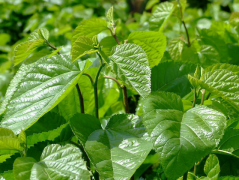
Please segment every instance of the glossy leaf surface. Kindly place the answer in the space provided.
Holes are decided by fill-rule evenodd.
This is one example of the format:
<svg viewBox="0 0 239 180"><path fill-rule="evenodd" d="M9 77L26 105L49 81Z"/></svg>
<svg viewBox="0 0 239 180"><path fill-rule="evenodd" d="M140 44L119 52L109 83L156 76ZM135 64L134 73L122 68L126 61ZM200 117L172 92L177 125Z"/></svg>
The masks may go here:
<svg viewBox="0 0 239 180"><path fill-rule="evenodd" d="M138 116L132 115L128 115L124 114L112 116L104 129L101 128L101 125L98 119L92 116L85 114L76 114L70 121L71 127L74 133L80 141L89 157L99 173L101 178L106 179L129 179L140 165L142 164L145 158L146 158L152 147L151 143L146 141L141 138L145 133L145 129L143 126L141 121Z"/></svg>
<svg viewBox="0 0 239 180"><path fill-rule="evenodd" d="M43 58L34 63L23 77L21 82L17 86L16 91L10 99L5 112L5 115L1 123L1 127L7 127L17 133L19 133L21 129L27 129L43 115L50 110L60 102L71 90L75 85L81 74L80 69L71 63L71 59L67 56L63 55L57 55L47 59L48 58Z"/></svg>
<svg viewBox="0 0 239 180"><path fill-rule="evenodd" d="M112 56L110 56L111 60L110 65L113 70L122 81L127 85L128 85L137 91L140 95L144 97L148 95L150 92L150 83L151 85L150 78L150 69L147 56L146 54L141 47L135 44L128 43L122 45L116 46L115 52L114 52Z"/></svg>
<svg viewBox="0 0 239 180"><path fill-rule="evenodd" d="M185 113L179 110L173 109L156 109L145 115L143 119L143 122L147 130L154 145L154 148L159 155L159 158L166 174L170 178L175 179L181 176L203 157L210 153L216 146L219 142L222 137L224 129L226 125L226 117L221 113L205 106L199 106L189 110Z"/></svg>
<svg viewBox="0 0 239 180"><path fill-rule="evenodd" d="M30 179L57 179L72 180L76 179L83 180L90 180L91 173L87 170L86 164L82 158L82 154L80 150L76 147L72 145L67 144L69 145L62 146L55 144L51 144L53 145L48 145L43 151L41 156L40 161L34 164L31 170L31 174Z"/></svg>

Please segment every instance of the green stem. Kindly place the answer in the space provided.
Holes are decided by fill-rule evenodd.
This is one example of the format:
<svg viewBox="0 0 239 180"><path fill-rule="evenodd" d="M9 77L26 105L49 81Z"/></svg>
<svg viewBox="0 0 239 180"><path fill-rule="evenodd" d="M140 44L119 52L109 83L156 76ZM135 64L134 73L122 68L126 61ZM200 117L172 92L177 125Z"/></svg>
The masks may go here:
<svg viewBox="0 0 239 180"><path fill-rule="evenodd" d="M94 85L94 81L90 74L86 73L84 73L82 74L86 76L90 79L92 86Z"/></svg>
<svg viewBox="0 0 239 180"><path fill-rule="evenodd" d="M49 46L53 49L56 50L58 49L53 45L51 44L46 40L45 41L48 45ZM57 53L60 55L61 53L58 51Z"/></svg>
<svg viewBox="0 0 239 180"><path fill-rule="evenodd" d="M119 46L120 44L120 42L115 33L116 32L113 32L109 27L108 29L110 30L111 34L114 38L116 41ZM115 27L113 27L114 29L115 29ZM115 31L115 30L114 30L114 31Z"/></svg>
<svg viewBox="0 0 239 180"><path fill-rule="evenodd" d="M84 113L84 103L83 96L80 89L79 84L76 84L76 86L79 96L80 101L81 113L85 114Z"/></svg>
<svg viewBox="0 0 239 180"><path fill-rule="evenodd" d="M183 179L183 180L187 180L188 170L185 174L184 172Z"/></svg>
<svg viewBox="0 0 239 180"><path fill-rule="evenodd" d="M191 45L189 34L184 20L183 19L183 15L182 8L180 0L177 0L177 1L179 5L181 18L181 21L183 25L186 32L187 39L188 43L188 47L192 46Z"/></svg>
<svg viewBox="0 0 239 180"><path fill-rule="evenodd" d="M97 84L100 73L102 69L105 65L105 63L103 63L100 67L97 73L94 84L94 88L95 102L95 108L96 118L99 118L98 107L98 99Z"/></svg>
<svg viewBox="0 0 239 180"><path fill-rule="evenodd" d="M194 175L196 175L197 165L197 163L195 163L194 168Z"/></svg>
<svg viewBox="0 0 239 180"><path fill-rule="evenodd" d="M205 89L202 89L202 96L201 101L201 105L203 105L205 93Z"/></svg>
<svg viewBox="0 0 239 180"><path fill-rule="evenodd" d="M208 100L211 94L210 92L206 98L206 100Z"/></svg>

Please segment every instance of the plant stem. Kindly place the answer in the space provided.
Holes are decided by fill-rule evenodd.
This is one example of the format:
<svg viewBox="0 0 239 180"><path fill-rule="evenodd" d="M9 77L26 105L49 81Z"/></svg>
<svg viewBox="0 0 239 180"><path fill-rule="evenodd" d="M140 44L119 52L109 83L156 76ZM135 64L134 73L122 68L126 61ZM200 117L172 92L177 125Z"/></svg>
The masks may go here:
<svg viewBox="0 0 239 180"><path fill-rule="evenodd" d="M95 108L96 118L99 118L98 107L98 99L97 84L100 73L102 69L105 65L105 63L103 63L100 67L97 73L94 84L94 88L95 102Z"/></svg>
<svg viewBox="0 0 239 180"><path fill-rule="evenodd" d="M185 174L184 172L183 179L183 180L187 180L188 170Z"/></svg>
<svg viewBox="0 0 239 180"><path fill-rule="evenodd" d="M122 90L123 88L123 92L124 104L126 113L130 113L129 110L128 100L127 95L127 90L126 86L123 85Z"/></svg>
<svg viewBox="0 0 239 180"><path fill-rule="evenodd" d="M186 32L187 39L188 45L189 48L191 46L191 44L188 31L184 20L183 19L183 15L182 8L180 0L177 0L177 1L179 5L181 18L181 21L183 25Z"/></svg>
<svg viewBox="0 0 239 180"><path fill-rule="evenodd" d="M84 76L85 74L88 78L89 76L89 78L93 87L94 84L94 81L90 74L86 73L83 73Z"/></svg>
<svg viewBox="0 0 239 180"><path fill-rule="evenodd" d="M80 101L81 113L84 113L84 103L83 96L80 89L79 85L77 82L76 86L79 96Z"/></svg>
<svg viewBox="0 0 239 180"><path fill-rule="evenodd" d="M201 105L203 105L205 92L205 89L202 89L202 94L201 101Z"/></svg>
<svg viewBox="0 0 239 180"><path fill-rule="evenodd" d="M208 100L211 94L210 92L206 98L206 100Z"/></svg>
<svg viewBox="0 0 239 180"><path fill-rule="evenodd" d="M46 40L45 41L48 45L49 46L53 49L56 50L58 49L53 45L51 44ZM61 53L58 51L57 53L60 55Z"/></svg>
<svg viewBox="0 0 239 180"><path fill-rule="evenodd" d="M116 41L119 46L120 44L120 42L117 37L115 33L116 32L114 32L109 28L108 29L110 30L111 34L114 38ZM113 26L114 30L115 31L115 26L114 28Z"/></svg>
<svg viewBox="0 0 239 180"><path fill-rule="evenodd" d="M123 87L122 86L117 79L114 78L109 76L104 76L104 78L112 79L113 80L117 83L119 87Z"/></svg>
<svg viewBox="0 0 239 180"><path fill-rule="evenodd" d="M194 168L194 175L196 175L196 173L197 163L195 163Z"/></svg>

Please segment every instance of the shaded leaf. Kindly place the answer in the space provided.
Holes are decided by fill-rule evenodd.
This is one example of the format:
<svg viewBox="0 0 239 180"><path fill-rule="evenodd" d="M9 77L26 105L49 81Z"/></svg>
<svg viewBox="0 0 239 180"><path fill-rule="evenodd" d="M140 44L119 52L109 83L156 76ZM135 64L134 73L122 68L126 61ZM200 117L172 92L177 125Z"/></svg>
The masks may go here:
<svg viewBox="0 0 239 180"><path fill-rule="evenodd" d="M206 161L205 165L204 166L204 171L207 176L208 177L212 180L217 180L219 176L220 170L219 160L218 159L216 155L212 154L210 154Z"/></svg>

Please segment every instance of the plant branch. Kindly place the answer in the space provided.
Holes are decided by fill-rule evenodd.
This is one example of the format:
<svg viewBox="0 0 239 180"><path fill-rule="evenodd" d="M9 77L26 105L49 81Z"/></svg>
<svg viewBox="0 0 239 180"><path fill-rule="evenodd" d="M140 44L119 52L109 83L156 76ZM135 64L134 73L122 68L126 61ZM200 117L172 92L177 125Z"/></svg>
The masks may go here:
<svg viewBox="0 0 239 180"><path fill-rule="evenodd" d="M124 104L126 113L130 113L129 110L128 100L127 95L127 90L126 86L123 85L122 90L123 88L123 92Z"/></svg>
<svg viewBox="0 0 239 180"><path fill-rule="evenodd" d="M177 1L179 5L180 13L181 17L181 21L183 25L186 32L187 39L188 45L189 48L191 45L189 34L184 20L183 17L182 7L181 4L180 0L177 0Z"/></svg>
<svg viewBox="0 0 239 180"><path fill-rule="evenodd" d="M100 67L97 73L94 84L94 88L95 102L95 108L96 118L99 118L98 107L98 99L97 84L100 73L102 69L105 65L105 63L103 63Z"/></svg>
<svg viewBox="0 0 239 180"><path fill-rule="evenodd" d="M206 98L206 100L208 100L211 94L210 92Z"/></svg>
<svg viewBox="0 0 239 180"><path fill-rule="evenodd" d="M112 77L108 76L104 76L104 78L112 79L113 80L117 83L119 87L122 87L119 81L116 79Z"/></svg>
<svg viewBox="0 0 239 180"><path fill-rule="evenodd" d="M195 105L196 99L197 99L196 92L196 88L194 88L194 98L192 106L192 109Z"/></svg>
<svg viewBox="0 0 239 180"><path fill-rule="evenodd" d="M119 46L120 44L120 42L117 37L115 33L115 32L113 32L109 27L108 29L110 30L111 34L114 38L116 41ZM115 31L115 27L113 27L114 31Z"/></svg>
<svg viewBox="0 0 239 180"><path fill-rule="evenodd" d="M86 73L83 73L83 75L87 76L90 80L92 85L94 85L94 81L90 74Z"/></svg>
<svg viewBox="0 0 239 180"><path fill-rule="evenodd" d="M202 94L201 101L201 105L203 105L205 93L205 89L202 89Z"/></svg>
<svg viewBox="0 0 239 180"><path fill-rule="evenodd" d="M197 165L197 163L195 163L194 168L194 175L196 175Z"/></svg>
<svg viewBox="0 0 239 180"><path fill-rule="evenodd" d="M45 41L48 45L49 46L53 49L56 50L58 49L53 45L51 44L46 40ZM58 51L57 53L60 55L61 53Z"/></svg>
<svg viewBox="0 0 239 180"><path fill-rule="evenodd" d="M79 96L80 101L81 113L85 114L84 113L84 103L83 96L80 89L79 85L77 82L76 86Z"/></svg>

